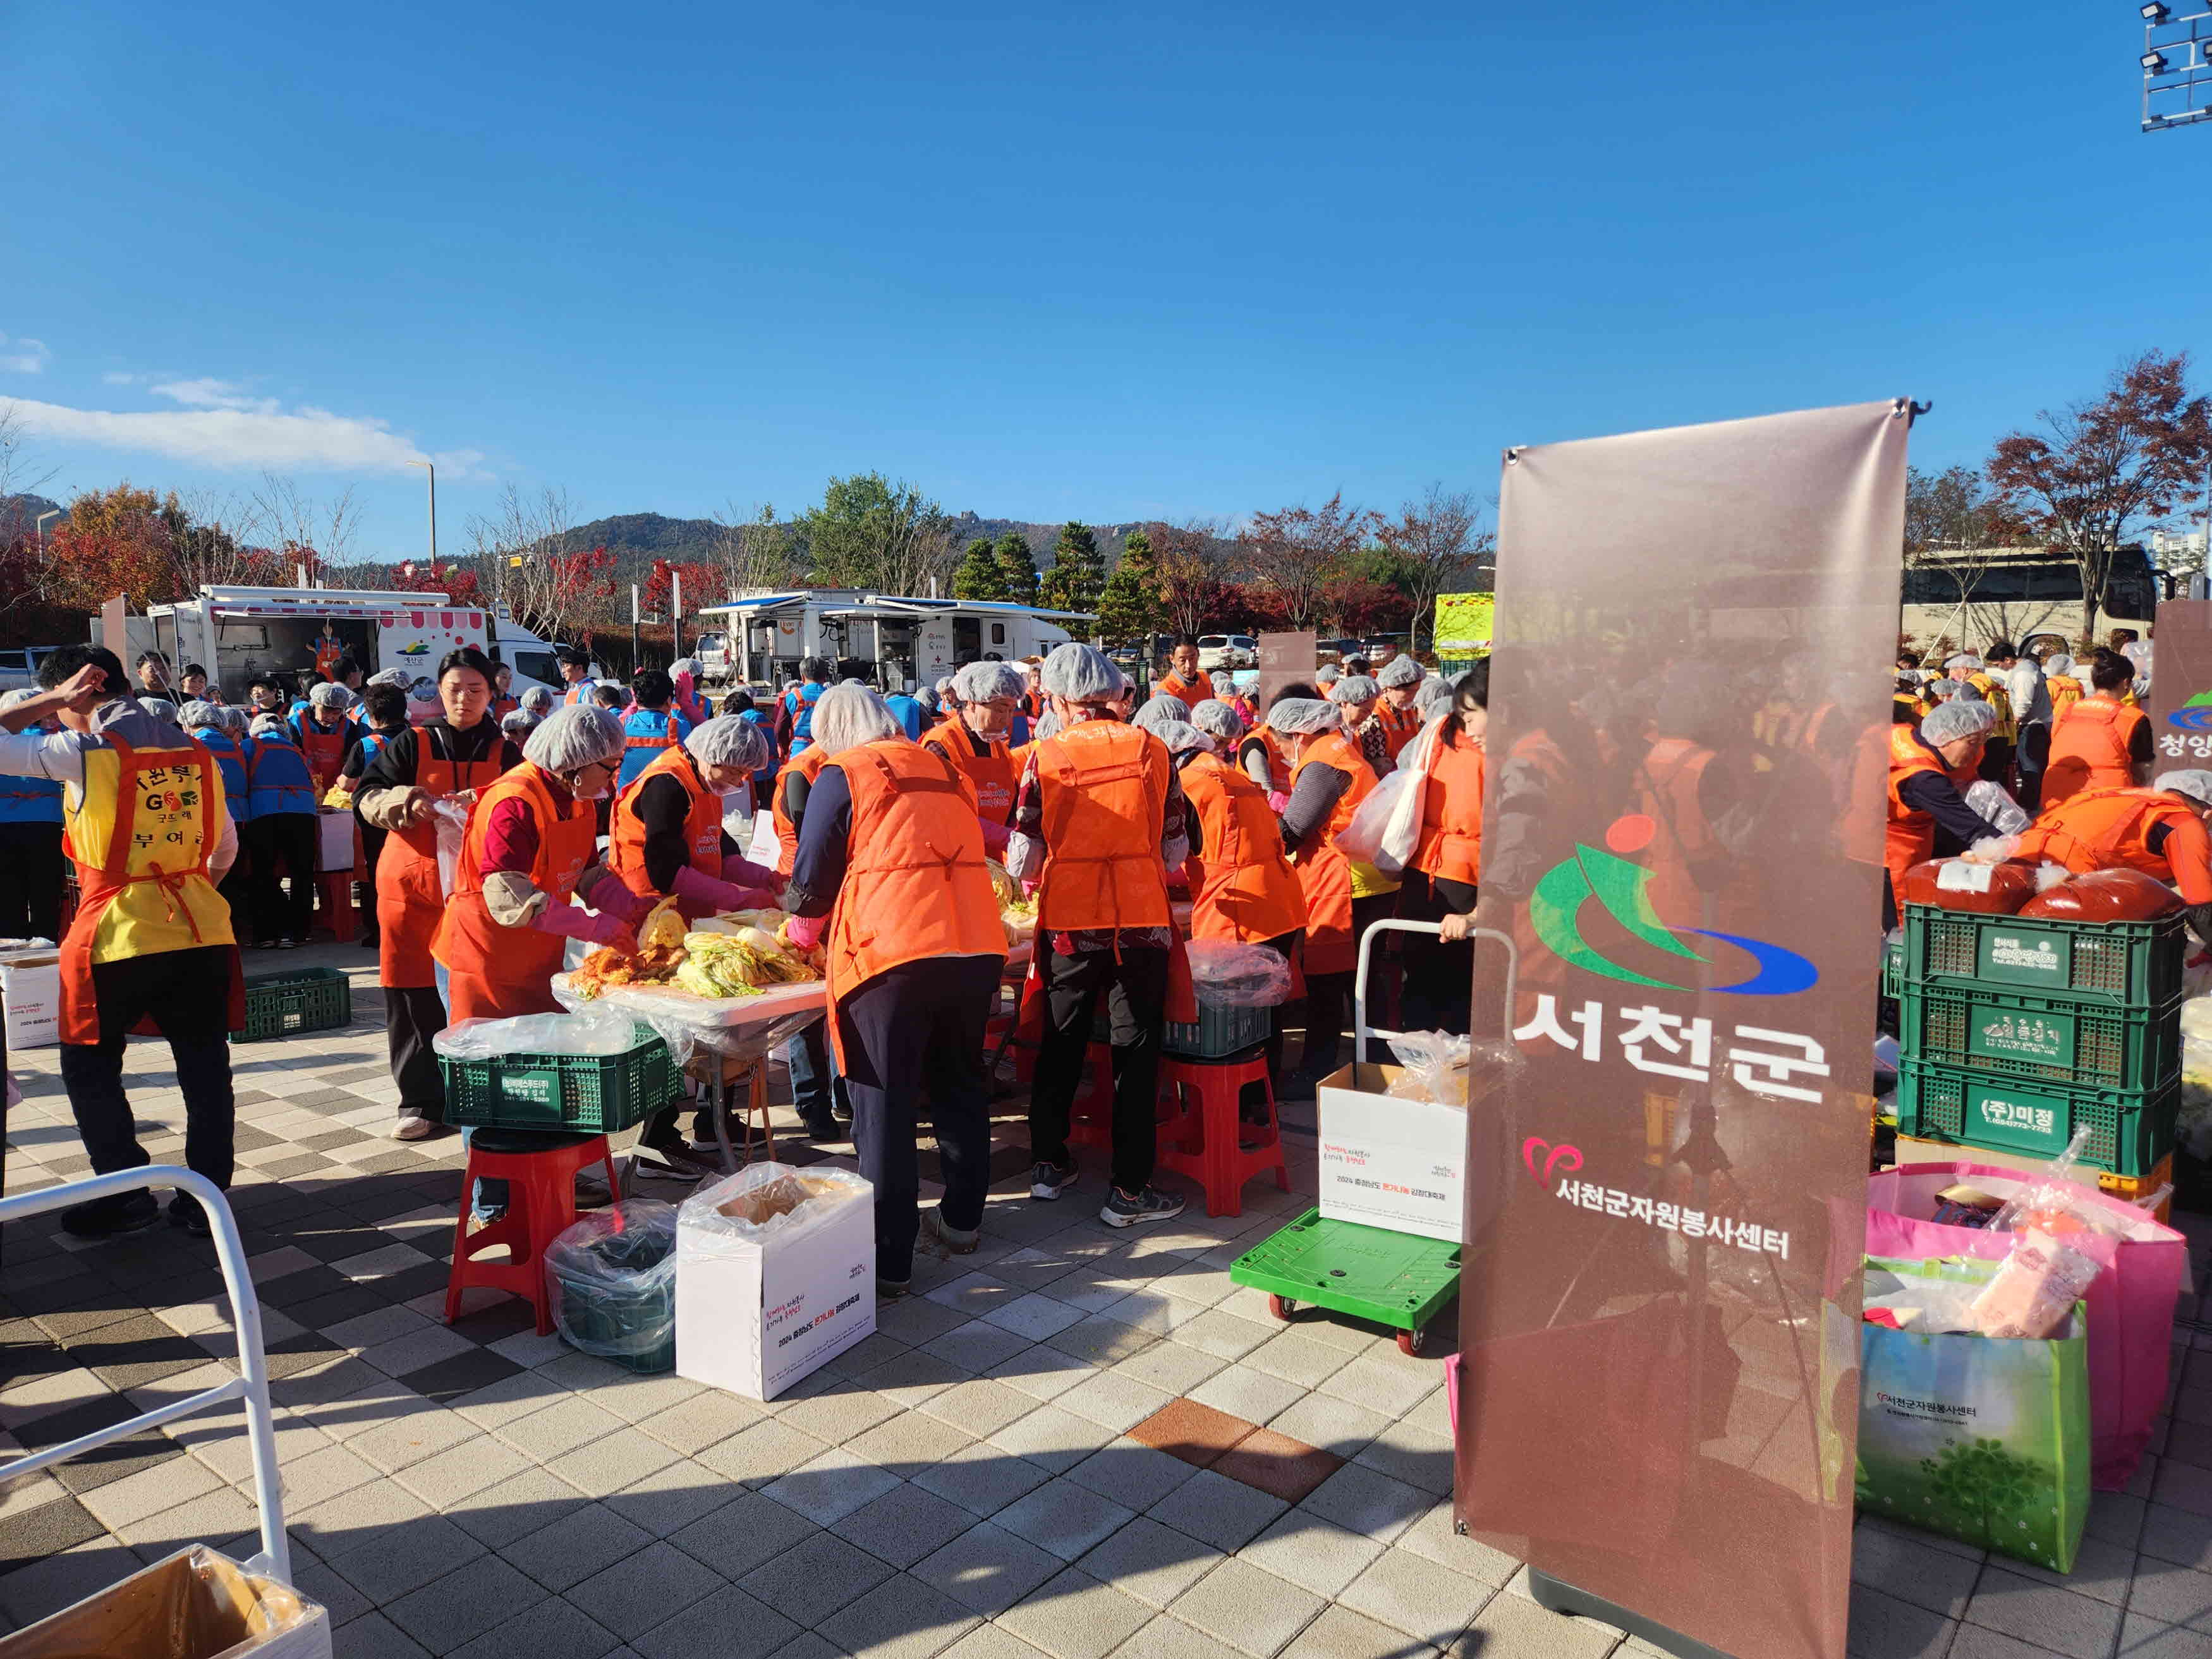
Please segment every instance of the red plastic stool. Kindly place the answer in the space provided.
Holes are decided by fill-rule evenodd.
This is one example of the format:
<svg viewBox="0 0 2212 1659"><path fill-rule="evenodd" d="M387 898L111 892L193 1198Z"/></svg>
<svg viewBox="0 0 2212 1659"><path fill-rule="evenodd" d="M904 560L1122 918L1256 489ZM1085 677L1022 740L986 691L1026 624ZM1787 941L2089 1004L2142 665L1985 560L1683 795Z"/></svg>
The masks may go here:
<svg viewBox="0 0 2212 1659"><path fill-rule="evenodd" d="M352 868L320 872L315 878L319 897L314 927L330 931L335 939L349 942L357 933L356 909L353 900L354 872Z"/></svg>
<svg viewBox="0 0 2212 1659"><path fill-rule="evenodd" d="M576 1218L574 1182L577 1172L594 1162L606 1163L611 1193L620 1191L606 1137L485 1127L471 1133L455 1234L445 1316L449 1325L457 1316L465 1288L483 1286L505 1291L530 1301L537 1314L537 1334L550 1334L554 1328L539 1261L546 1246ZM471 1196L479 1178L501 1179L510 1183L507 1209L500 1220L470 1232ZM478 1254L504 1245L509 1253L506 1261L481 1261Z"/></svg>
<svg viewBox="0 0 2212 1659"><path fill-rule="evenodd" d="M1088 1088L1079 1092L1071 1109L1067 1144L1111 1150L1114 1084L1111 1046L1109 1042L1093 1040L1087 1044L1084 1066Z"/></svg>
<svg viewBox="0 0 2212 1659"><path fill-rule="evenodd" d="M1241 1216L1243 1185L1255 1176L1272 1170L1279 1189L1288 1191L1289 1182L1282 1152L1279 1116L1263 1049L1217 1061L1163 1056L1159 1071L1163 1097L1173 1103L1174 1116L1162 1121L1180 1126L1173 1139L1164 1133L1158 1154L1159 1165L1196 1180L1205 1191L1208 1216ZM1268 1106L1265 1126L1243 1124L1238 1113L1243 1087L1255 1082L1261 1085ZM1249 1151L1239 1143L1245 1135L1260 1137ZM1197 1097L1197 1109L1194 1112L1188 1095Z"/></svg>

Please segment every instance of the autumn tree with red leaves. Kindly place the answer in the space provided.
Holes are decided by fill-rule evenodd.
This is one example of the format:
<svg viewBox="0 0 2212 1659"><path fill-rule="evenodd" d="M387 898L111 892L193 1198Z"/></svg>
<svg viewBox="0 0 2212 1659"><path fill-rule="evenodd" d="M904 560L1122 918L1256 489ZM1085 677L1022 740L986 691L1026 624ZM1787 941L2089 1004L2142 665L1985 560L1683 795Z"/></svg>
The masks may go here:
<svg viewBox="0 0 2212 1659"><path fill-rule="evenodd" d="M1295 631L1310 628L1328 616L1329 590L1379 526L1376 515L1364 509L1346 507L1340 490L1318 510L1301 506L1253 515L1246 535L1257 577L1278 597L1286 624Z"/></svg>
<svg viewBox="0 0 2212 1659"><path fill-rule="evenodd" d="M2015 432L1999 440L1984 469L1993 489L1989 506L2001 529L2015 532L2070 556L2080 568L2084 594L2084 635L2093 634L2109 586L2113 554L2131 536L2198 501L2208 458L2212 456L2212 404L2188 392L2188 354L2163 355L2154 349L2115 370L2100 398L2039 413L2041 431Z"/></svg>

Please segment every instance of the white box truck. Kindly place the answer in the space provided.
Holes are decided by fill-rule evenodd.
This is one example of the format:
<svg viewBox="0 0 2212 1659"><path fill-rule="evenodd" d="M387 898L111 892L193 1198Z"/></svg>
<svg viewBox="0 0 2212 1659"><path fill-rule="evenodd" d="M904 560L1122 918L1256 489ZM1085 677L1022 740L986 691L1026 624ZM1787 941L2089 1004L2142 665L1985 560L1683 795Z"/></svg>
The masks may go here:
<svg viewBox="0 0 2212 1659"><path fill-rule="evenodd" d="M882 690L893 691L927 686L969 662L1042 656L1071 638L1071 626L1092 620L1085 614L1004 603L877 594L859 590L767 591L698 609L703 630L697 637L703 679L714 684L740 683L769 687L799 678L799 664L807 657L860 660Z"/></svg>

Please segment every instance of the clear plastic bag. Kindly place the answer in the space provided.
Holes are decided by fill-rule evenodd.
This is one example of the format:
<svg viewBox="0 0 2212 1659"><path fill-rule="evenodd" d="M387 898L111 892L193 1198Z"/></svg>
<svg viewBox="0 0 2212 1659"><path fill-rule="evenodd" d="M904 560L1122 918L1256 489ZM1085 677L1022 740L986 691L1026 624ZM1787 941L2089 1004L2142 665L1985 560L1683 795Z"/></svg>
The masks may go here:
<svg viewBox="0 0 2212 1659"><path fill-rule="evenodd" d="M1384 834L1401 794L1413 784L1413 774L1395 770L1382 777L1359 805L1348 823L1335 837L1335 846L1354 860L1373 865L1382 849Z"/></svg>
<svg viewBox="0 0 2212 1659"><path fill-rule="evenodd" d="M1999 782L1984 779L1968 786L1963 793L1966 803L2002 836L2014 838L2028 827L2032 817Z"/></svg>
<svg viewBox="0 0 2212 1659"><path fill-rule="evenodd" d="M1974 1328L1985 1337L2042 1340L2060 1331L2102 1268L2098 1261L2039 1228L2021 1233L2000 1264L1996 1274L1971 1304Z"/></svg>
<svg viewBox="0 0 2212 1659"><path fill-rule="evenodd" d="M1389 1083L1384 1092L1392 1097L1463 1108L1467 1105L1470 1038L1439 1031L1407 1033L1388 1038L1389 1048L1403 1069L1400 1076Z"/></svg>
<svg viewBox="0 0 2212 1659"><path fill-rule="evenodd" d="M712 1252L719 1240L757 1247L777 1237L788 1238L829 1219L836 1210L853 1202L872 1203L872 1184L854 1172L818 1166L803 1170L775 1161L757 1163L694 1194L682 1204L678 1217L684 1249Z"/></svg>
<svg viewBox="0 0 2212 1659"><path fill-rule="evenodd" d="M2196 1158L2212 1158L2212 1042L2191 1034L2189 1011L2196 1004L2184 1003L2180 1098L2177 1121L2177 1139Z"/></svg>
<svg viewBox="0 0 2212 1659"><path fill-rule="evenodd" d="M449 1026L433 1037L434 1048L440 1055L458 1060L495 1059L512 1054L556 1054L605 1056L623 1054L641 1041L638 1024L626 1011L603 1006L570 1013L527 1015L501 1019L470 1018Z"/></svg>
<svg viewBox="0 0 2212 1659"><path fill-rule="evenodd" d="M673 1343L678 1211L674 1206L651 1200L630 1199L583 1216L547 1245L542 1259L550 1309L559 1333L574 1348L600 1357L633 1358L651 1355Z"/></svg>
<svg viewBox="0 0 2212 1659"><path fill-rule="evenodd" d="M1187 945L1188 957L1195 994L1200 1002L1216 1006L1256 1007L1279 1006L1289 998L1291 974L1287 958L1267 945L1200 939Z"/></svg>
<svg viewBox="0 0 2212 1659"><path fill-rule="evenodd" d="M441 894L450 898L453 890L458 863L468 817L468 810L452 799L441 799L433 803L432 809Z"/></svg>

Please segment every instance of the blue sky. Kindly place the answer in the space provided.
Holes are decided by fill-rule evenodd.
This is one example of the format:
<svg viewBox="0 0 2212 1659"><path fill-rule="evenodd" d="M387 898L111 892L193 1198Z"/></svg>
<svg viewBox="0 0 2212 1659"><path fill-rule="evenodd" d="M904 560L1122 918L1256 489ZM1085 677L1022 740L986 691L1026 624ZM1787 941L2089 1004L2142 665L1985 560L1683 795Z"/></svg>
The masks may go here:
<svg viewBox="0 0 2212 1659"><path fill-rule="evenodd" d="M422 475L407 459L438 456L445 547L502 484L566 486L581 514L805 506L828 475L873 468L917 481L949 508L1041 520L1241 514L1331 495L1388 506L1437 479L1493 492L1500 447L1911 392L1936 404L1913 437L1917 465L1978 461L1996 434L2097 385L2123 355L2200 345L2212 307L2202 255L2212 129L2139 135L2136 8L2112 0L1851 6L1251 5L930 6L129 4L81 0L0 9L0 60L9 64L12 253L0 289L0 398L21 399L48 494L113 482L246 490L270 466L315 495L355 488L366 556L420 550Z"/></svg>

